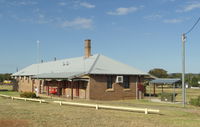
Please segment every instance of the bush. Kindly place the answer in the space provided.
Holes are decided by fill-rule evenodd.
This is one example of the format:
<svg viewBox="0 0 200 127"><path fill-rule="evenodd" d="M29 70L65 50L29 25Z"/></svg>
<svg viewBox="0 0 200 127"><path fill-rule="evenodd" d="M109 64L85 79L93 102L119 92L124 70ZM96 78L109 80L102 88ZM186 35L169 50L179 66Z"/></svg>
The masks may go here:
<svg viewBox="0 0 200 127"><path fill-rule="evenodd" d="M168 101L172 102L175 101L175 98L177 95L177 93L175 93L175 97L174 98L174 94L172 93L162 93L160 94L161 100L162 101Z"/></svg>
<svg viewBox="0 0 200 127"><path fill-rule="evenodd" d="M190 102L188 102L192 105L196 106L200 106L200 96L197 97L199 98L190 99Z"/></svg>
<svg viewBox="0 0 200 127"><path fill-rule="evenodd" d="M23 92L25 93L21 93L20 96L20 97L31 98L37 98L36 94L32 92Z"/></svg>

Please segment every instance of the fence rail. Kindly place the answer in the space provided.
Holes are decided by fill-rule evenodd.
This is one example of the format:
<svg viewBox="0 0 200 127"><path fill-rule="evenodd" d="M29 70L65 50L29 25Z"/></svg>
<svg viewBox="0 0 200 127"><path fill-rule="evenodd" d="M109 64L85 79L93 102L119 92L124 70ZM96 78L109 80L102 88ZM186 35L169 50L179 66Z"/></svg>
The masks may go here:
<svg viewBox="0 0 200 127"><path fill-rule="evenodd" d="M37 99L27 98L15 97L6 95L0 94L1 97L11 98L13 100L15 99L19 100L30 101L36 101L34 102L44 103L45 101L46 100Z"/></svg>
<svg viewBox="0 0 200 127"><path fill-rule="evenodd" d="M154 113L158 113L161 111L159 110L154 109L142 108L127 107L115 106L111 106L103 105L95 104L79 103L72 102L60 101L54 101L52 102L57 103L61 105L69 105L78 106L89 107L97 109L95 110L102 109L118 110L125 111L141 112L144 112L145 114ZM15 99L27 101L33 101L41 103L47 102L44 100L38 99L26 98L16 97L0 94L0 98L1 97L9 98L13 100Z"/></svg>
<svg viewBox="0 0 200 127"><path fill-rule="evenodd" d="M161 111L159 110L153 109L143 108L139 108L127 107L111 106L102 105L94 104L78 103L70 102L58 101L54 101L54 103L59 103L57 104L64 105L62 104L67 105L80 106L87 107L96 108L96 110L101 109L106 109L117 110L128 111L143 112L146 114L151 113L158 113Z"/></svg>

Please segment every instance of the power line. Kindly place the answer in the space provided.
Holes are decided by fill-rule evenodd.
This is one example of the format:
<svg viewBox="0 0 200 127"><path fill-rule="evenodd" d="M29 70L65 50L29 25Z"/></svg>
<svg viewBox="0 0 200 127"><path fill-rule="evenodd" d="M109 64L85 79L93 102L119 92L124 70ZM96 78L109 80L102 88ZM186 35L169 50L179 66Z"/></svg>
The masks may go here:
<svg viewBox="0 0 200 127"><path fill-rule="evenodd" d="M188 32L184 33L186 34L190 33L195 27L198 23L200 21L200 17L199 17L195 24L190 28Z"/></svg>

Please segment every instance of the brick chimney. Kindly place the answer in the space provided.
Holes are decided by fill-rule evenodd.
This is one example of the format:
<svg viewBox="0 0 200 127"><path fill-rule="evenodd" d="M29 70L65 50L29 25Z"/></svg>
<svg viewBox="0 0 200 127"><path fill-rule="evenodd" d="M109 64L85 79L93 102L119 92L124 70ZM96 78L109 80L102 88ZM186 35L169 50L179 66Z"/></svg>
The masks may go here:
<svg viewBox="0 0 200 127"><path fill-rule="evenodd" d="M86 41L85 39L85 58L87 58L91 56L91 40L87 39Z"/></svg>

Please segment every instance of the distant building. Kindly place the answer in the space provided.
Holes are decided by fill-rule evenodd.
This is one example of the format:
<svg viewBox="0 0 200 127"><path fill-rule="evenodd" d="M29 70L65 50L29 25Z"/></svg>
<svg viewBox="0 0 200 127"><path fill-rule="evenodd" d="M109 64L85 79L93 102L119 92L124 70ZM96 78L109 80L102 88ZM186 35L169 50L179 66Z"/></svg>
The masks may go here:
<svg viewBox="0 0 200 127"><path fill-rule="evenodd" d="M12 76L17 79L19 87L19 91L30 91L34 92L36 87L39 94L44 94L48 95L53 94L58 96L74 98L80 98L102 100L109 100L130 99L143 98L143 87L144 77L149 75L148 74L132 67L114 60L105 56L99 54L91 55L91 40L85 40L85 56L81 57L66 59L40 63L31 65L13 74Z"/></svg>

